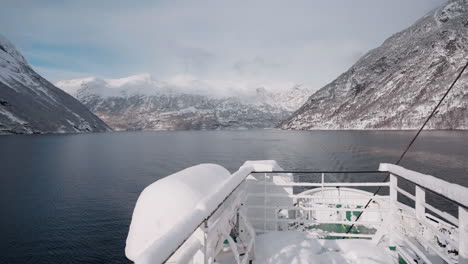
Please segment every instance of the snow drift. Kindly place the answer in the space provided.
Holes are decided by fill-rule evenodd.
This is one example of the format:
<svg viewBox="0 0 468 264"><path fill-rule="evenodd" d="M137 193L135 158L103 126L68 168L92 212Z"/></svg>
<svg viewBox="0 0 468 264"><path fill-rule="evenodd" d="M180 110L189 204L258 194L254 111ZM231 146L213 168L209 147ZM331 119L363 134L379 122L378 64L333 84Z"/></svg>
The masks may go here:
<svg viewBox="0 0 468 264"><path fill-rule="evenodd" d="M173 230L182 230L185 225L180 222L192 218L192 214L195 212L200 201L208 196L215 190L221 187L222 183L230 177L230 173L224 168L218 165L212 164L203 164L188 168L159 180L145 188L138 200L135 207L126 244L126 256L131 260L135 261L144 250L157 240L169 232L176 237L178 232L172 233Z"/></svg>

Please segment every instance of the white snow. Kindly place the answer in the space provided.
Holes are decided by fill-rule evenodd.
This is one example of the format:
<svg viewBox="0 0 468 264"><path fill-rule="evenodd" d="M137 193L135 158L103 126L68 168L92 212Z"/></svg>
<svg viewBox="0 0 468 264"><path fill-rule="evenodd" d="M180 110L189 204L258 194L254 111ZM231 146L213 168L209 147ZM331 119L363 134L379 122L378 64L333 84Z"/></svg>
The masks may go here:
<svg viewBox="0 0 468 264"><path fill-rule="evenodd" d="M431 190L437 193L461 204L468 206L468 188L464 187L460 185L447 182L433 176L424 174L406 169L402 167L392 164L385 163L381 163L379 167L379 171L387 171L394 174L404 178L423 187Z"/></svg>
<svg viewBox="0 0 468 264"><path fill-rule="evenodd" d="M201 223L193 215L207 216L207 212L200 202L222 186L222 183L230 177L230 173L221 166L213 164L203 164L188 168L159 180L145 188L141 194L136 204L133 214L125 249L127 257L134 261L154 242L168 234L173 238L173 241L179 241L184 239Z"/></svg>
<svg viewBox="0 0 468 264"><path fill-rule="evenodd" d="M466 11L465 6L460 4L460 3L454 1L454 2L449 3L442 8L442 9L437 12L435 12L435 19L438 25L442 24L439 22L445 22L458 16L462 14Z"/></svg>
<svg viewBox="0 0 468 264"><path fill-rule="evenodd" d="M5 83L8 87L17 91L11 83L18 82L22 84L33 92L40 96L44 96L49 97L52 103L58 104L58 103L55 97L49 93L49 91L40 84L36 79L32 78L31 73L26 70L30 67L24 58L18 50L14 47L15 46L0 34L0 45L2 49L0 49L0 82Z"/></svg>
<svg viewBox="0 0 468 264"><path fill-rule="evenodd" d="M126 246L126 255L129 259L142 263L161 263L189 237L210 214L214 212L229 194L254 170L253 162L246 162L239 170L230 176L229 172L221 166L212 164L203 164L192 167L171 175L152 184L143 191L138 200L133 214ZM262 169L273 170L273 166L279 166L273 161L258 161L262 165Z"/></svg>
<svg viewBox="0 0 468 264"><path fill-rule="evenodd" d="M108 97L126 97L138 94L143 95L156 95L163 92L170 93L167 89L163 88L162 85L148 74L139 74L124 78L114 79L105 79L94 77L90 77L78 79L66 80L56 82L55 85L76 98L81 92L89 95L98 95L105 98Z"/></svg>
<svg viewBox="0 0 468 264"><path fill-rule="evenodd" d="M213 188L213 192L207 195L197 203L195 208L190 212L192 213L183 217L179 217L177 222L173 221L173 227L165 232L159 239L155 239L143 252L139 255L133 255L138 252L137 248L131 251L131 257L138 257L138 263L163 263L177 247L183 243L185 239L189 237L198 227L224 200L245 178L253 169L246 167L240 169L220 185L219 188ZM145 210L156 208L151 204L147 204ZM165 192L173 194L173 190L168 190ZM145 234L139 234L143 236ZM130 258L128 254L126 256ZM165 202L167 203L167 198Z"/></svg>
<svg viewBox="0 0 468 264"><path fill-rule="evenodd" d="M6 54L10 56L21 63L27 65L27 62L21 54L10 41L0 34L0 46L1 46L6 50ZM2 51L0 51L0 54L4 52Z"/></svg>
<svg viewBox="0 0 468 264"><path fill-rule="evenodd" d="M306 263L310 264L317 263L382 263L395 263L395 258L389 250L383 246L374 245L370 240L356 239L328 240L322 239L318 239L313 235L309 233L296 231L283 231L281 232L271 232L257 236L255 247L255 264L302 264Z"/></svg>
<svg viewBox="0 0 468 264"><path fill-rule="evenodd" d="M231 175L227 170L220 166L212 164L203 164L189 168L160 180L150 185L143 191L138 200L134 211L127 241L126 254L129 259L139 263L163 263L176 249L194 251L201 246L194 237L202 238L199 227L207 219L244 179L248 181L255 181L260 180L249 174L253 171L265 171L282 170L275 161L247 161L237 172ZM292 264L313 263L395 263L397 254L389 250L384 240L377 245L370 240L357 239L353 240L331 240L321 239L311 233L299 231L281 231L262 234L256 237L255 248L255 263L265 264L284 263ZM462 204L468 204L467 188L458 185L445 182L434 177L411 171L392 164L381 164L379 170L391 172L439 193ZM289 174L285 174L285 178L277 177L281 180L288 181Z"/></svg>
<svg viewBox="0 0 468 264"><path fill-rule="evenodd" d="M245 82L206 80L202 80L189 76L177 76L164 79L158 80L148 73L144 73L117 79L105 79L94 77L57 81L55 85L73 96L79 98L78 93L85 93L91 95L98 95L104 98L111 97L127 97L135 94L146 96L159 95L174 96L185 94L206 96L210 98L215 99L234 97L244 103L268 106L286 111L295 111L304 103L314 90L304 85L297 85L291 82L279 83Z"/></svg>
<svg viewBox="0 0 468 264"><path fill-rule="evenodd" d="M275 160L261 160L257 161L245 161L241 168L246 167L250 168L256 171L274 171L283 170L278 164Z"/></svg>
<svg viewBox="0 0 468 264"><path fill-rule="evenodd" d="M0 108L0 114L5 116L13 122L15 123L22 124L27 124L27 122L22 119L15 116L15 115L8 111L4 109Z"/></svg>

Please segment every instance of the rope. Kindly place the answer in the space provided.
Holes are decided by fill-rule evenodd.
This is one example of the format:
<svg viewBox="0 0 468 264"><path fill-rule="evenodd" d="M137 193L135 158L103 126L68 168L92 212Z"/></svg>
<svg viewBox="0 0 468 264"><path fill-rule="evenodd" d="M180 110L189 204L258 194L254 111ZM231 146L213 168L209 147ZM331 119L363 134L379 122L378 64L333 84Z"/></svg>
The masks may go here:
<svg viewBox="0 0 468 264"><path fill-rule="evenodd" d="M396 163L397 166L402 160L405 156L408 151L411 147L428 122L433 116L436 112L439 107L452 89L458 81L468 66L468 60L467 62L457 76L443 96L427 118L421 127L412 139L404 151L401 155ZM372 196L375 196L380 191L382 187L380 186L373 194ZM356 222L358 221L361 216L364 212L365 211L361 211L357 217L355 221ZM347 235L355 225L354 222L348 229L346 233ZM366 209L372 201L372 199L370 199L365 206L364 209ZM384 182L386 182L390 176L390 174L389 173L383 181Z"/></svg>

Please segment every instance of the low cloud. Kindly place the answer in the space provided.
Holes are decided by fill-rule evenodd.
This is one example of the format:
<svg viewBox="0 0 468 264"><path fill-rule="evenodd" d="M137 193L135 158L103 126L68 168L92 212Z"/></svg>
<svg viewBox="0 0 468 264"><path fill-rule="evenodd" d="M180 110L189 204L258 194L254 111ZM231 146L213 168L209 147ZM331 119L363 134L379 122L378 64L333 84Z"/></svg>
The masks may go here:
<svg viewBox="0 0 468 264"><path fill-rule="evenodd" d="M314 1L304 0L289 2L277 0L235 1L183 1L179 0L145 1L101 0L63 1L5 0L0 11L0 23L5 26L2 33L16 44L33 66L48 79L54 81L88 75L106 78L117 78L148 71L159 79L169 79L175 76L193 76L198 80L218 80L211 83L301 83L316 88L323 86L348 68L365 52L379 45L390 35L403 29L445 1L439 0L405 0L385 1L363 0Z"/></svg>

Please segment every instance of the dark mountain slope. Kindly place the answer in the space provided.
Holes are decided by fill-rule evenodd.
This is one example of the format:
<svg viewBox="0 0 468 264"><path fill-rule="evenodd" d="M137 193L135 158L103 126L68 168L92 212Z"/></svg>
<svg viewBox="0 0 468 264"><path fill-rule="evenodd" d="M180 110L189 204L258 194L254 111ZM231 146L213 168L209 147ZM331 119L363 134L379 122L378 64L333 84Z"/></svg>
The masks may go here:
<svg viewBox="0 0 468 264"><path fill-rule="evenodd" d="M101 132L111 130L108 126L91 112L77 100L52 84L43 78L32 69L23 57L10 42L0 35L0 134L5 134L58 133L81 132Z"/></svg>
<svg viewBox="0 0 468 264"><path fill-rule="evenodd" d="M425 119L464 65L468 59L468 0L453 0L422 18L409 28L394 35L388 39L379 47L369 52L347 71L332 82L313 94L304 105L289 118L278 126L284 129L415 129L420 127ZM429 124L427 128L438 129L468 129L468 73L463 76Z"/></svg>

